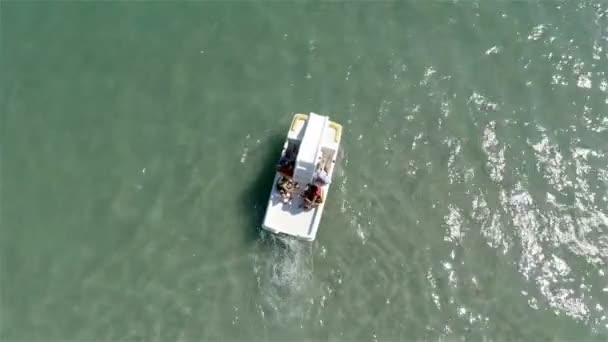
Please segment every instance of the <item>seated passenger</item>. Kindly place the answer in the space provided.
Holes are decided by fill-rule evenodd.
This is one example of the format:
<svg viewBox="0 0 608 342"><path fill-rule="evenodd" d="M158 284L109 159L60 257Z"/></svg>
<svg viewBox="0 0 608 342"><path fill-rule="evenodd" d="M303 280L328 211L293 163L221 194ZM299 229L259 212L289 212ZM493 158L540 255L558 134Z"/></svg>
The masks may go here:
<svg viewBox="0 0 608 342"><path fill-rule="evenodd" d="M314 183L321 186L326 185L330 183L330 180L327 172L324 168L320 170L316 171L313 178L313 183Z"/></svg>
<svg viewBox="0 0 608 342"><path fill-rule="evenodd" d="M291 194L298 188L298 184L294 182L291 178L284 176L283 176L278 180L277 184L277 188L283 200L283 202L288 203L291 198Z"/></svg>
<svg viewBox="0 0 608 342"><path fill-rule="evenodd" d="M309 184L302 195L304 199L304 203L303 208L310 209L317 206L323 202L322 195L322 188L314 184Z"/></svg>
<svg viewBox="0 0 608 342"><path fill-rule="evenodd" d="M295 165L295 161L291 161L283 164L281 164L277 167L277 171L284 175L285 176L289 177L293 177Z"/></svg>
<svg viewBox="0 0 608 342"><path fill-rule="evenodd" d="M278 165L280 166L287 165L291 160L291 158L286 154L280 158Z"/></svg>
<svg viewBox="0 0 608 342"><path fill-rule="evenodd" d="M279 162L279 165L283 165L288 164L295 161L297 154L296 147L294 146L295 147L288 148L285 152L283 156L281 158Z"/></svg>

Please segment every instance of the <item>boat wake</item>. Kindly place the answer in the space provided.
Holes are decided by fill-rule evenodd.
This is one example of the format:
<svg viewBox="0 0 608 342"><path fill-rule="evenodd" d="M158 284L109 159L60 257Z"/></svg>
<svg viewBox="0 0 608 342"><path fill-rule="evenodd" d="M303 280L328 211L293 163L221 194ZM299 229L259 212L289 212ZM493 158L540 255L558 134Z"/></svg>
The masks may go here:
<svg viewBox="0 0 608 342"><path fill-rule="evenodd" d="M312 244L290 238L263 232L254 257L254 271L262 300L259 313L265 318L269 315L275 316L272 321L282 321L303 318L306 312L306 298L312 283L313 267L313 261Z"/></svg>

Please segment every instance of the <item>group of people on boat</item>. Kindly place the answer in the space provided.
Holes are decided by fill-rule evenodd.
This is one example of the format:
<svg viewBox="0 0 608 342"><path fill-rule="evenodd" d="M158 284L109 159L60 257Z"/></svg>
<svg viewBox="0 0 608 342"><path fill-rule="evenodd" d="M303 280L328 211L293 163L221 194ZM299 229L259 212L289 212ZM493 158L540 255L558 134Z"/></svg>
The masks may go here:
<svg viewBox="0 0 608 342"><path fill-rule="evenodd" d="M277 168L277 170L281 175L277 183L277 188L282 198L284 203L289 203L292 198L292 194L299 189L299 185L293 178L295 166L295 162L297 151L289 149L281 159ZM319 165L313 177L313 182L308 184L301 195L304 201L303 208L307 209L311 209L317 206L323 202L323 193L322 186L323 186L329 183L329 179L326 167L322 167Z"/></svg>

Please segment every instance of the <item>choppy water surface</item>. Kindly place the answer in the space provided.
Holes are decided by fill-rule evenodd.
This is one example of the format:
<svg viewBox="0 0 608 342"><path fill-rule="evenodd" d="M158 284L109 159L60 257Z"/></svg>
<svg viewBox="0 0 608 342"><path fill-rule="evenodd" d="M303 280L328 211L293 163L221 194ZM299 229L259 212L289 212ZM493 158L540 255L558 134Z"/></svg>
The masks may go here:
<svg viewBox="0 0 608 342"><path fill-rule="evenodd" d="M604 1L506 2L456 1L454 2L285 4L279 3L1 3L4 136L2 147L2 339L8 341L60 341L341 340L345 341L476 340L498 341L607 340L608 328L608 6ZM309 111L327 114L344 125L343 149L317 241L308 243L272 236L259 230L273 169L292 113Z"/></svg>

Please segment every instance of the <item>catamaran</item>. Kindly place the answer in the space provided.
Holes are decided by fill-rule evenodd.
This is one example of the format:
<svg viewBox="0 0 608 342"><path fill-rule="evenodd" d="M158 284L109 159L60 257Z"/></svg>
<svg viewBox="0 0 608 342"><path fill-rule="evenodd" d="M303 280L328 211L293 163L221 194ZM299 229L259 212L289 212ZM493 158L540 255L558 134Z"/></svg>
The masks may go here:
<svg viewBox="0 0 608 342"><path fill-rule="evenodd" d="M327 196L334 170L342 132L342 126L332 121L326 116L311 113L307 114L294 114L281 154L281 165L276 172L262 227L272 233L289 235L299 239L310 241L315 239L325 205ZM285 183L290 184L286 189Z"/></svg>

